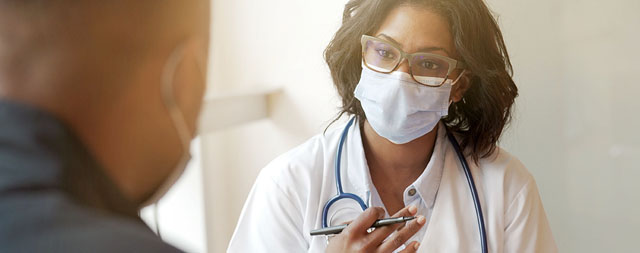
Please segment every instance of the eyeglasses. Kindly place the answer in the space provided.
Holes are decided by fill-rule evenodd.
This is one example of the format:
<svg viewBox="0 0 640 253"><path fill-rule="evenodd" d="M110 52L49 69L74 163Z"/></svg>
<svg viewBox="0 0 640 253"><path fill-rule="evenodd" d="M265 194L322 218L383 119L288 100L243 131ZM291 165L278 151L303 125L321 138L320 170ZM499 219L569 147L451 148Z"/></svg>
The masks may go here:
<svg viewBox="0 0 640 253"><path fill-rule="evenodd" d="M422 52L410 54L403 51L395 44L376 37L364 35L361 37L363 61L366 67L374 71L387 74L396 70L404 59L407 59L412 77L415 81L423 85L434 87L442 86L446 81L449 75L456 69L464 69L464 64L448 57L435 54Z"/></svg>

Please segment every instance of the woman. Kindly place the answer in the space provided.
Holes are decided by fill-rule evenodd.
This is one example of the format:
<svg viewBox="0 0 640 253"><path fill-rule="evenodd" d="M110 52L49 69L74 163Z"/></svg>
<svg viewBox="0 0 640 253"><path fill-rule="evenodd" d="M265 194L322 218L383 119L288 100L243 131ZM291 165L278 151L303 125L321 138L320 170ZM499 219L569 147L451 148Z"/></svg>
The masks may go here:
<svg viewBox="0 0 640 253"><path fill-rule="evenodd" d="M341 114L353 115L349 124L314 138L276 159L261 172L250 194L229 247L229 252L353 252L415 252L481 252L485 246L490 252L553 252L557 251L534 179L519 160L495 145L509 120L517 89L511 77L511 65L499 28L482 0L351 0L345 7L343 24L326 50L325 57L343 105ZM376 219L390 216L416 216L415 220L373 230L369 229ZM349 223L345 230L333 237L309 236L313 229ZM468 167L475 186L469 183L462 165L463 161L469 160ZM351 197L328 204L339 192L352 193ZM478 208L471 189L476 189ZM486 245L480 234L486 230Z"/></svg>

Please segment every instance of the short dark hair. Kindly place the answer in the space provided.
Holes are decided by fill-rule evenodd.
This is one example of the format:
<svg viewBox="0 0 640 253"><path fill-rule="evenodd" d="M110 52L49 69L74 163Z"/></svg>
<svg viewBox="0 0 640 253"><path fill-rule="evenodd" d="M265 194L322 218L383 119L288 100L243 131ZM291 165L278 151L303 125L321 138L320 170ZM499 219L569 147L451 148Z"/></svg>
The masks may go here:
<svg viewBox="0 0 640 253"><path fill-rule="evenodd" d="M470 78L470 86L464 95L462 100L451 105L447 116L442 119L445 125L460 138L460 145L476 162L481 158L487 157L494 153L498 141L506 125L510 122L512 106L518 94L518 90L512 78L512 67L499 26L486 5L482 0L350 0L345 7L341 26L324 52L325 60L329 67L335 87L342 99L342 107L337 118L345 114L355 115L360 120L366 119L360 103L354 96L354 90L359 81L362 69L360 36L370 34L376 31L392 9L402 4L406 4L425 7L439 14L448 21L455 46L461 61L465 62L472 74Z"/></svg>
<svg viewBox="0 0 640 253"><path fill-rule="evenodd" d="M51 64L46 66L51 76L46 77L48 85L55 85L59 89L66 88L75 89L79 86L109 89L109 92L96 92L102 95L112 94L114 88L125 88L128 82L145 62L164 56L158 52L163 52L176 45L188 34L187 30L194 28L185 17L195 6L184 4L191 1L115 0L85 1L63 0L0 0L0 37L8 42L1 45L0 62L19 62L23 64L0 64L0 73L4 75L28 75L28 71L35 70L29 66L33 62L43 61ZM87 85L78 78L92 77L92 85ZM26 86L20 82L5 82L1 85ZM14 71L21 67L24 71Z"/></svg>

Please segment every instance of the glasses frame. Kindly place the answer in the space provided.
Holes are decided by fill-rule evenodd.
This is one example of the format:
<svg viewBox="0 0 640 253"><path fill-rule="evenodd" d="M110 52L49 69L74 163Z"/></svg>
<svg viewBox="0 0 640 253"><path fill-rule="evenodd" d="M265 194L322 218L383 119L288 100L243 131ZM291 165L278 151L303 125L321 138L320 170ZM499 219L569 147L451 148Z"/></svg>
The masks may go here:
<svg viewBox="0 0 640 253"><path fill-rule="evenodd" d="M363 35L361 38L362 54L362 60L365 66L369 69L379 73L388 74L393 72L397 70L401 63L406 59L409 66L409 73L414 81L422 85L432 87L441 87L446 81L451 73L456 69L465 69L465 65L464 63L448 57L436 54L423 52L411 53L407 53L402 50L396 43L379 38L367 35ZM410 59L415 56L419 56L423 55L440 59L447 62L449 64L449 68L447 74L439 85L424 84L418 81L414 76L412 72ZM366 43L370 41L375 41L385 43L389 45L400 52L400 57L395 66L391 71L386 72L377 70L371 67L366 61L365 57Z"/></svg>

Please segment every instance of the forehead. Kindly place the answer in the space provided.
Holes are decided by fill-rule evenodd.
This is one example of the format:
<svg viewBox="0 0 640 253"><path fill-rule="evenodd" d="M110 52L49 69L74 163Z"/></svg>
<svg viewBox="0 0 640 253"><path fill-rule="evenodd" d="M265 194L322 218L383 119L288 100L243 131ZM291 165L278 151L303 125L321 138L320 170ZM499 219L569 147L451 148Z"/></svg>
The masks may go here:
<svg viewBox="0 0 640 253"><path fill-rule="evenodd" d="M428 8L414 5L400 5L390 11L383 21L379 29L375 32L374 36L385 38L387 36L402 46L402 50L409 53L413 53L421 51L425 48L441 48L445 50L433 51L435 53L453 57L455 53L455 49L448 22L445 18Z"/></svg>

